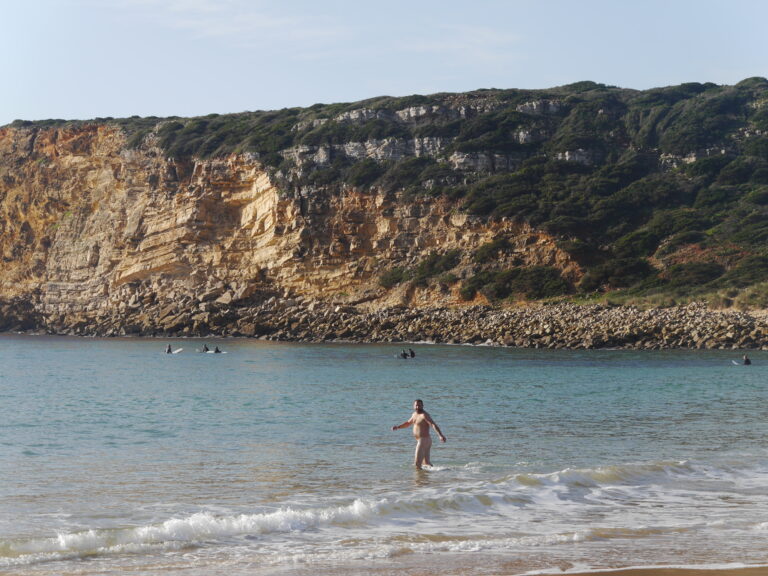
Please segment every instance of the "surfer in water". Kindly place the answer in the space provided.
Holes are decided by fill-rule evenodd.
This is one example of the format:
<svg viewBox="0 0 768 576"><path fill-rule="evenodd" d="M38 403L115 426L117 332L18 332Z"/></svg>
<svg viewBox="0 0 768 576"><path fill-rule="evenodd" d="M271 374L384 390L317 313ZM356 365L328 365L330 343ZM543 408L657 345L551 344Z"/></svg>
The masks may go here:
<svg viewBox="0 0 768 576"><path fill-rule="evenodd" d="M743 364L746 365L751 365L752 362L751 361L745 353L743 356Z"/></svg>
<svg viewBox="0 0 768 576"><path fill-rule="evenodd" d="M168 344L168 345L165 352L167 353L165 354L172 354L172 349L170 344Z"/></svg>
<svg viewBox="0 0 768 576"><path fill-rule="evenodd" d="M414 403L414 411L410 419L403 423L392 427L393 431L404 427L413 426L413 434L416 440L415 461L415 467L422 470L422 465L432 466L430 458L430 451L432 443L432 439L429 431L430 427L434 428L442 442L446 442L446 438L441 431L439 427L430 416L423 408L423 400L417 399Z"/></svg>

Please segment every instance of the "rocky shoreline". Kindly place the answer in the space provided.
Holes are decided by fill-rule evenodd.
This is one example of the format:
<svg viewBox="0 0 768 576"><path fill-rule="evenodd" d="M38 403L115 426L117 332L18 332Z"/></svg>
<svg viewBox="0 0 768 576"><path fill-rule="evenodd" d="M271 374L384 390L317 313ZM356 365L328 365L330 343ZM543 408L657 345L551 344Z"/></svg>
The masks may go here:
<svg viewBox="0 0 768 576"><path fill-rule="evenodd" d="M421 309L394 307L370 312L355 306L283 299L274 296L249 306L232 307L212 302L198 309L153 308L146 310L138 308L121 316L87 318L63 315L44 317L31 307L12 303L0 304L0 331L28 332L88 336L221 337L242 337L294 342L323 342L336 341L386 343L419 342L488 345L529 348L594 349L599 348L664 349L768 349L768 321L760 315L732 310L714 310L701 303L645 310L629 306L583 305L563 303L506 309L485 306Z"/></svg>

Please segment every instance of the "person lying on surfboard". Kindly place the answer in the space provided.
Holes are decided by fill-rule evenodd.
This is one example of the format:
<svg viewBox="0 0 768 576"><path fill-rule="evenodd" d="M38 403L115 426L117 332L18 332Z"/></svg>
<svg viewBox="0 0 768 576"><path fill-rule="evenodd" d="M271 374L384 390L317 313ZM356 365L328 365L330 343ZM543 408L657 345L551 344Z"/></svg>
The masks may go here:
<svg viewBox="0 0 768 576"><path fill-rule="evenodd" d="M415 460L414 462L416 469L422 469L422 465L432 466L430 458L430 452L432 441L429 430L430 427L434 428L442 442L446 442L446 438L441 431L439 427L430 416L423 408L423 400L417 399L414 403L414 411L410 419L402 424L393 426L392 431L410 426L413 426L413 434L416 440Z"/></svg>

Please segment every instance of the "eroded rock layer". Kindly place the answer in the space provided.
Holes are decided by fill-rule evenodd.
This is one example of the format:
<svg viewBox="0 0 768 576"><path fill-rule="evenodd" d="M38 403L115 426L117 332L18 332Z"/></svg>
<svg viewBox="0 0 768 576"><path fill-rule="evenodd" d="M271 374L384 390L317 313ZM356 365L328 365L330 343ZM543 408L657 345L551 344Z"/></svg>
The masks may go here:
<svg viewBox="0 0 768 576"><path fill-rule="evenodd" d="M457 287L434 284L429 288L404 284L387 290L377 281L383 272L398 266L416 266L426 254L460 250L459 274L471 272L471 255L478 247L500 236L512 239L512 249L498 256L515 265L545 265L558 267L565 278L577 279L581 271L548 235L522 224L473 218L462 213L448 199L403 199L399 194L345 187L338 193L305 194L280 190L253 155L244 154L203 161L181 161L165 157L160 148L147 141L138 149L128 149L122 129L108 124L84 124L73 128L0 128L0 250L3 262L0 280L1 328L35 328L93 334L158 333L205 334L212 330L211 314L237 322L241 311L275 297L311 302L356 305L371 311L404 304L414 308L463 304L455 293Z"/></svg>

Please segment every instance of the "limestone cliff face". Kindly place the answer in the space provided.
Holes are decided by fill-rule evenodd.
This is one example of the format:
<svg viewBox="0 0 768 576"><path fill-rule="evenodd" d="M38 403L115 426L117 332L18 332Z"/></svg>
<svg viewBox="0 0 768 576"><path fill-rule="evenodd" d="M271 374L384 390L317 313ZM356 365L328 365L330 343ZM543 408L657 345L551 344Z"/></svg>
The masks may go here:
<svg viewBox="0 0 768 576"><path fill-rule="evenodd" d="M344 187L340 193L287 193L279 189L255 157L246 154L205 161L181 161L168 158L149 140L139 149L128 149L122 129L104 123L68 128L0 128L0 251L3 263L0 278L0 301L28 302L46 323L72 324L116 317L126 322L150 309L158 325L181 308L203 318L209 305L231 306L272 296L366 304L372 308L394 304L427 305L459 303L451 288L381 288L378 275L395 266L414 266L428 253L459 249L463 255L458 274L470 271L472 251L501 234L513 240L514 250L503 256L515 264L553 264L574 280L581 272L555 245L553 239L526 226L504 221L491 223L462 214L447 200L405 200L397 194Z"/></svg>

